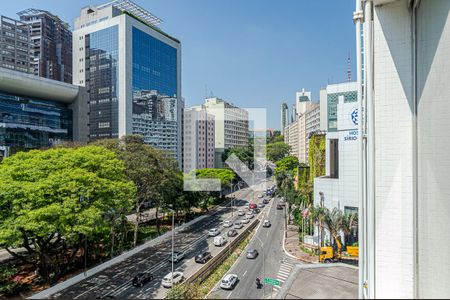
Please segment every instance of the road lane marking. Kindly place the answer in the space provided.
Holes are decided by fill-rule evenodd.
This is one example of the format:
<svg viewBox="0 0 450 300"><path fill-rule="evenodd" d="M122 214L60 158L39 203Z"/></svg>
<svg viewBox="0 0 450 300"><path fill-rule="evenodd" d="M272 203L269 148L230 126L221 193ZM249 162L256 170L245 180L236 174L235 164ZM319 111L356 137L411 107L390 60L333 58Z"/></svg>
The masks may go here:
<svg viewBox="0 0 450 300"><path fill-rule="evenodd" d="M232 293L231 291L230 293L227 297L227 299L229 299Z"/></svg>
<svg viewBox="0 0 450 300"><path fill-rule="evenodd" d="M247 273L247 269L242 276L244 277Z"/></svg>

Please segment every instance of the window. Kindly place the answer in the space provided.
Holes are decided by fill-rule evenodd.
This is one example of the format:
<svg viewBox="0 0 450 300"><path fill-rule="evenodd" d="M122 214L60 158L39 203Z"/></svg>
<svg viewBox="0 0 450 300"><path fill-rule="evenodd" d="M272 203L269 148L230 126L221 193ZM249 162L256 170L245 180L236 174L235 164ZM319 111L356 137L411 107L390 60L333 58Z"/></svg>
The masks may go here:
<svg viewBox="0 0 450 300"><path fill-rule="evenodd" d="M110 126L110 122L102 122L98 123L98 128L100 129L105 128L109 128Z"/></svg>
<svg viewBox="0 0 450 300"><path fill-rule="evenodd" d="M333 178L339 178L339 154L338 139L330 139L330 177Z"/></svg>

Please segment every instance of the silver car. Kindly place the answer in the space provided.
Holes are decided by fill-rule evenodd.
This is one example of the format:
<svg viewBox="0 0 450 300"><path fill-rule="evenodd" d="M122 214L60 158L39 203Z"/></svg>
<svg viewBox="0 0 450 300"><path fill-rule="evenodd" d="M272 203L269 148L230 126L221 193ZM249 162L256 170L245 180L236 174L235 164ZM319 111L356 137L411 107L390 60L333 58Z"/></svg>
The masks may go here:
<svg viewBox="0 0 450 300"><path fill-rule="evenodd" d="M236 285L238 280L238 276L234 274L228 274L224 276L220 282L220 286L222 289L226 289L228 290L233 289L235 285Z"/></svg>
<svg viewBox="0 0 450 300"><path fill-rule="evenodd" d="M246 258L251 259L255 259L258 255L259 254L257 250L255 249L249 249L248 251L247 249Z"/></svg>

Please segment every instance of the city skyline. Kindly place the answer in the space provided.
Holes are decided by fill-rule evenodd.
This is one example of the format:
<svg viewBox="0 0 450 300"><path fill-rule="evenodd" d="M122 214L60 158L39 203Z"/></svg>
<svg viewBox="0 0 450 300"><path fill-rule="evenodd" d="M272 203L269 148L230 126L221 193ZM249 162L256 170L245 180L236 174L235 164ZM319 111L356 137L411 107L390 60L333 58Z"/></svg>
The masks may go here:
<svg viewBox="0 0 450 300"><path fill-rule="evenodd" d="M323 1L285 1L274 8L273 1L253 1L229 3L198 0L190 1L146 1L138 0L137 3L164 21L160 26L164 31L182 41L182 95L186 101L186 106L198 105L211 95L226 99L241 107L265 107L270 111L279 112L279 102L295 103L295 93L303 88L312 91L313 101L319 101L319 90L329 83L347 82L347 59L349 50L351 54L353 80L355 78L354 39L354 25L351 20L354 1L341 1L334 3ZM75 1L70 3L53 0L43 2L38 5L33 0L22 0L3 8L2 15L18 19L16 13L28 8L38 8L48 10L70 24L73 31L75 18L83 6L98 4L102 1ZM280 116L278 112L269 119L268 127L280 129ZM318 11L322 14L305 14L304 11ZM272 87L261 91L260 86Z"/></svg>

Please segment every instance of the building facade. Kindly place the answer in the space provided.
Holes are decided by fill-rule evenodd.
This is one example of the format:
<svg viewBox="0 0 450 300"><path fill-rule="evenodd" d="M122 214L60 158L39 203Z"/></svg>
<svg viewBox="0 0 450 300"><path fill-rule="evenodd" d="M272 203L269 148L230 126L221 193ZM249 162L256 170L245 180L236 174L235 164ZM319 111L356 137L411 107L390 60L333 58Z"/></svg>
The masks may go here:
<svg viewBox="0 0 450 300"><path fill-rule="evenodd" d="M88 137L87 105L88 95L84 88L56 81L38 77L31 74L0 68L0 156L3 157L21 150L34 149L50 147L61 142L73 141L85 143Z"/></svg>
<svg viewBox="0 0 450 300"><path fill-rule="evenodd" d="M215 160L215 124L214 115L208 113L203 106L198 106L196 107L192 107L184 111L184 131L183 138L184 136L183 149L184 153L183 158L184 173L188 173L193 170L208 168L214 168Z"/></svg>
<svg viewBox="0 0 450 300"><path fill-rule="evenodd" d="M306 160L308 161L309 140L310 140L311 135L320 131L320 107L319 103L312 103L309 110L305 112L305 118L306 118L305 122L306 140L306 156L307 154Z"/></svg>
<svg viewBox="0 0 450 300"><path fill-rule="evenodd" d="M281 122L280 124L281 128L281 135L285 136L285 127L288 125L289 121L289 111L287 103L283 102L281 105L281 114L280 118Z"/></svg>
<svg viewBox="0 0 450 300"><path fill-rule="evenodd" d="M364 41L364 68L363 72L365 90L368 131L367 174L367 186L368 196L361 198L368 212L363 217L366 234L362 253L364 260L360 267L362 274L360 281L363 296L367 298L447 298L450 294L450 261L442 256L450 247L450 236L447 232L450 207L450 187L448 177L450 165L448 150L450 146L449 132L450 120L447 115L450 108L450 87L448 83L450 76L449 60L450 34L450 1L375 0L363 2L363 10L357 9L357 14L363 15Z"/></svg>
<svg viewBox="0 0 450 300"><path fill-rule="evenodd" d="M32 71L35 75L72 84L72 33L68 24L56 16L47 11L38 9L28 9L17 13L21 21L29 25L30 29L32 64Z"/></svg>
<svg viewBox="0 0 450 300"><path fill-rule="evenodd" d="M32 44L30 36L30 26L26 23L3 16L0 16L0 67L6 68L8 69L26 73L32 73L32 65L31 67L32 60L30 55L32 48Z"/></svg>
<svg viewBox="0 0 450 300"><path fill-rule="evenodd" d="M305 114L312 102L311 92L307 91L304 90L306 89L302 89L302 91L296 93L296 95L295 110L297 115Z"/></svg>
<svg viewBox="0 0 450 300"><path fill-rule="evenodd" d="M104 5L84 7L75 22L75 29L73 33L73 84L87 87L90 96L89 139L117 138L129 134L143 134L145 140L157 148L169 151L182 166L182 114L184 102L181 96L181 43L157 27L161 20L131 1L122 1L116 0Z"/></svg>
<svg viewBox="0 0 450 300"><path fill-rule="evenodd" d="M215 157L216 161L215 166L219 168L223 167L222 156L226 149L240 147L248 147L249 131L249 115L247 110L238 107L226 101L219 98L207 98L205 101L204 106L208 113L214 116L215 124Z"/></svg>

